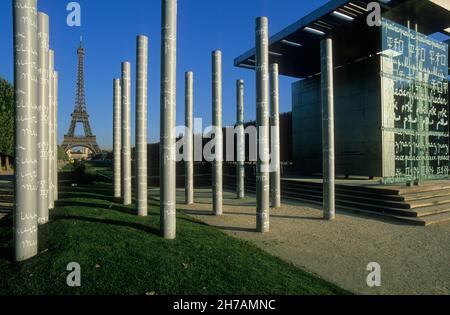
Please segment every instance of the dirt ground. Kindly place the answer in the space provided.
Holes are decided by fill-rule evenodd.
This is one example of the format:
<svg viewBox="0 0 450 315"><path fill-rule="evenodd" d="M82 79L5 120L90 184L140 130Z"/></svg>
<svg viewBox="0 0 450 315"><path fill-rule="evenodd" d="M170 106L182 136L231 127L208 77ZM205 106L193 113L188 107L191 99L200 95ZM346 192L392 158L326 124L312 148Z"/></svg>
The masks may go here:
<svg viewBox="0 0 450 315"><path fill-rule="evenodd" d="M392 221L359 215L347 212L338 212L337 220L333 222L324 221L319 207L285 201L281 209L271 210L271 231L266 234L255 233L256 219L255 199L251 196L242 201L235 200L235 194L230 192L224 193L224 216L218 217L211 215L211 190L202 189L195 192L196 204L191 206L183 205L184 191L178 190L179 210L194 217L231 235L248 241L268 252L357 294L450 294L450 222L428 227L413 226ZM366 279L370 272L365 269L370 262L375 262L381 265L381 287L369 288ZM159 190L150 190L152 198L158 199Z"/></svg>

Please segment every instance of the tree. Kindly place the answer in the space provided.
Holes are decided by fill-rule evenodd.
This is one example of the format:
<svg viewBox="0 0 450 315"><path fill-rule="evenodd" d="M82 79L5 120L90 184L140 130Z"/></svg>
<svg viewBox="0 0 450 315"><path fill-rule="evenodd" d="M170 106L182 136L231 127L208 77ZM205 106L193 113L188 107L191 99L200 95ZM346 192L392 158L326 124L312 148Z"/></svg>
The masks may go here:
<svg viewBox="0 0 450 315"><path fill-rule="evenodd" d="M13 97L14 92L13 87L10 83L0 77L0 154L12 157L14 156L14 116Z"/></svg>
<svg viewBox="0 0 450 315"><path fill-rule="evenodd" d="M68 159L68 157L65 151L62 147L58 145L58 151L57 155L58 161L67 161Z"/></svg>

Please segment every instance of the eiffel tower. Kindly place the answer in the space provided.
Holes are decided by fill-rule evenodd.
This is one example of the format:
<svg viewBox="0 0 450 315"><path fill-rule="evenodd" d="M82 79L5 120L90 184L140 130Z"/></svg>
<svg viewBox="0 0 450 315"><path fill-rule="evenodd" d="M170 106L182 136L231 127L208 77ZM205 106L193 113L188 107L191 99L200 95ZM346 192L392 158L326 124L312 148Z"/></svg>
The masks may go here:
<svg viewBox="0 0 450 315"><path fill-rule="evenodd" d="M97 154L101 153L101 150L97 143L96 137L93 133L89 121L89 116L87 112L85 96L84 71L84 58L85 54L82 42L82 38L80 38L80 46L77 51L78 57L77 89L77 91L74 111L71 116L72 118L70 127L68 133L64 137L62 148L67 152L73 148L78 147L83 147L89 149L93 154ZM84 136L82 137L75 135L75 129L78 122L84 125Z"/></svg>

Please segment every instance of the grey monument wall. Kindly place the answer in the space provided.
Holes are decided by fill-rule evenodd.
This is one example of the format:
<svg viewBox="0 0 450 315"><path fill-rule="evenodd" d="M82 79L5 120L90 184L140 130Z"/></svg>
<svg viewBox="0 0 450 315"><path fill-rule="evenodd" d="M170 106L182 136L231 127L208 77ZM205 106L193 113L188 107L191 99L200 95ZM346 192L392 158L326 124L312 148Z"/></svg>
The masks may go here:
<svg viewBox="0 0 450 315"><path fill-rule="evenodd" d="M377 56L335 69L334 74L335 128L335 166L337 175L369 176L382 177L381 97L380 88L381 83L379 72L380 58ZM292 99L293 109L292 113L293 129L293 159L297 174L301 175L322 174L321 86L320 75L319 75L294 83L292 87Z"/></svg>

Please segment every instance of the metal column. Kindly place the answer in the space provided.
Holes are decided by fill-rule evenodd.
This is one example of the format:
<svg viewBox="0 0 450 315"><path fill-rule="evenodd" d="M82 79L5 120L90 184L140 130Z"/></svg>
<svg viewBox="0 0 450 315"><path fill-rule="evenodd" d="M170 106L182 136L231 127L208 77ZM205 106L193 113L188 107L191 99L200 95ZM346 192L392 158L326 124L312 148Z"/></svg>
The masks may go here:
<svg viewBox="0 0 450 315"><path fill-rule="evenodd" d="M237 199L245 199L245 145L244 122L244 80L238 80L236 88L237 90L237 122L236 126L237 130L237 164L236 177Z"/></svg>
<svg viewBox="0 0 450 315"><path fill-rule="evenodd" d="M38 190L37 174L38 156L38 127L37 123L38 111L38 73L37 69L38 61L38 48L37 27L38 23L37 14L37 0L13 0L14 48L14 95L15 117L15 184L14 231L15 261L23 261L37 255L38 247L37 231L38 217L37 212Z"/></svg>
<svg viewBox="0 0 450 315"><path fill-rule="evenodd" d="M113 106L114 110L113 125L113 139L114 169L114 197L118 199L122 197L121 186L121 84L120 79L114 79L113 84Z"/></svg>
<svg viewBox="0 0 450 315"><path fill-rule="evenodd" d="M269 155L269 80L268 21L267 17L259 17L256 21L256 108L256 124L258 131L258 147L257 170L256 178L257 190L257 231L262 233L270 231L270 202Z"/></svg>
<svg viewBox="0 0 450 315"><path fill-rule="evenodd" d="M55 96L54 89L55 91L54 76L54 71L55 55L53 50L49 50L49 112L48 127L49 142L49 146L48 169L49 183L48 208L53 210L54 206L54 169L53 165L54 163L54 149L52 145L53 141L54 133L54 129L53 122L55 106Z"/></svg>
<svg viewBox="0 0 450 315"><path fill-rule="evenodd" d="M122 62L122 90L121 88L122 95L122 110L121 114L122 122L122 146L121 155L122 159L121 163L122 169L122 181L121 185L123 190L122 203L125 207L131 205L132 201L131 178L131 141L130 118L131 84L131 66L129 62Z"/></svg>
<svg viewBox="0 0 450 315"><path fill-rule="evenodd" d="M137 212L139 216L148 216L147 175L147 107L148 93L147 89L148 75L148 38L145 36L137 36L137 52L136 75L136 160L136 202Z"/></svg>
<svg viewBox="0 0 450 315"><path fill-rule="evenodd" d="M213 210L214 214L218 216L223 215L223 195L222 172L223 150L222 118L222 52L217 50L212 52L212 84L213 82L212 91L212 123L214 130L215 143L214 152L214 158L212 164L212 188Z"/></svg>
<svg viewBox="0 0 450 315"><path fill-rule="evenodd" d="M54 100L53 123L53 135L54 133L53 142L53 151L54 155L53 172L53 195L54 201L58 201L58 188L59 190L58 181L58 99L59 95L58 91L59 85L59 76L57 71L54 71Z"/></svg>
<svg viewBox="0 0 450 315"><path fill-rule="evenodd" d="M335 161L334 138L334 99L333 76L333 60L332 39L328 38L321 41L321 75L322 97L322 127L323 149L323 198L324 218L328 220L335 220Z"/></svg>
<svg viewBox="0 0 450 315"><path fill-rule="evenodd" d="M185 77L185 120L186 128L185 133L186 140L184 150L187 152L184 154L185 162L185 203L189 205L194 203L194 163L193 161L194 157L193 140L194 142L193 129L193 72L186 72Z"/></svg>
<svg viewBox="0 0 450 315"><path fill-rule="evenodd" d="M270 79L271 101L271 142L272 146L271 157L271 173L270 177L271 199L272 208L279 208L281 205L281 188L280 159L280 136L279 113L279 75L278 64L272 64L270 70Z"/></svg>
<svg viewBox="0 0 450 315"><path fill-rule="evenodd" d="M161 106L160 157L160 213L161 217L160 222L162 236L167 239L176 239L176 168L175 149L176 97L176 60L177 38L177 0L162 0L162 25L161 48Z"/></svg>
<svg viewBox="0 0 450 315"><path fill-rule="evenodd" d="M38 224L47 224L49 216L49 157L49 147L51 144L49 141L49 124L50 120L49 113L49 77L49 53L49 16L39 11L38 16L38 44L39 48L38 52L39 56L39 92L38 90L39 100L38 137L38 148L39 152L38 165L38 184L39 188L38 195Z"/></svg>

